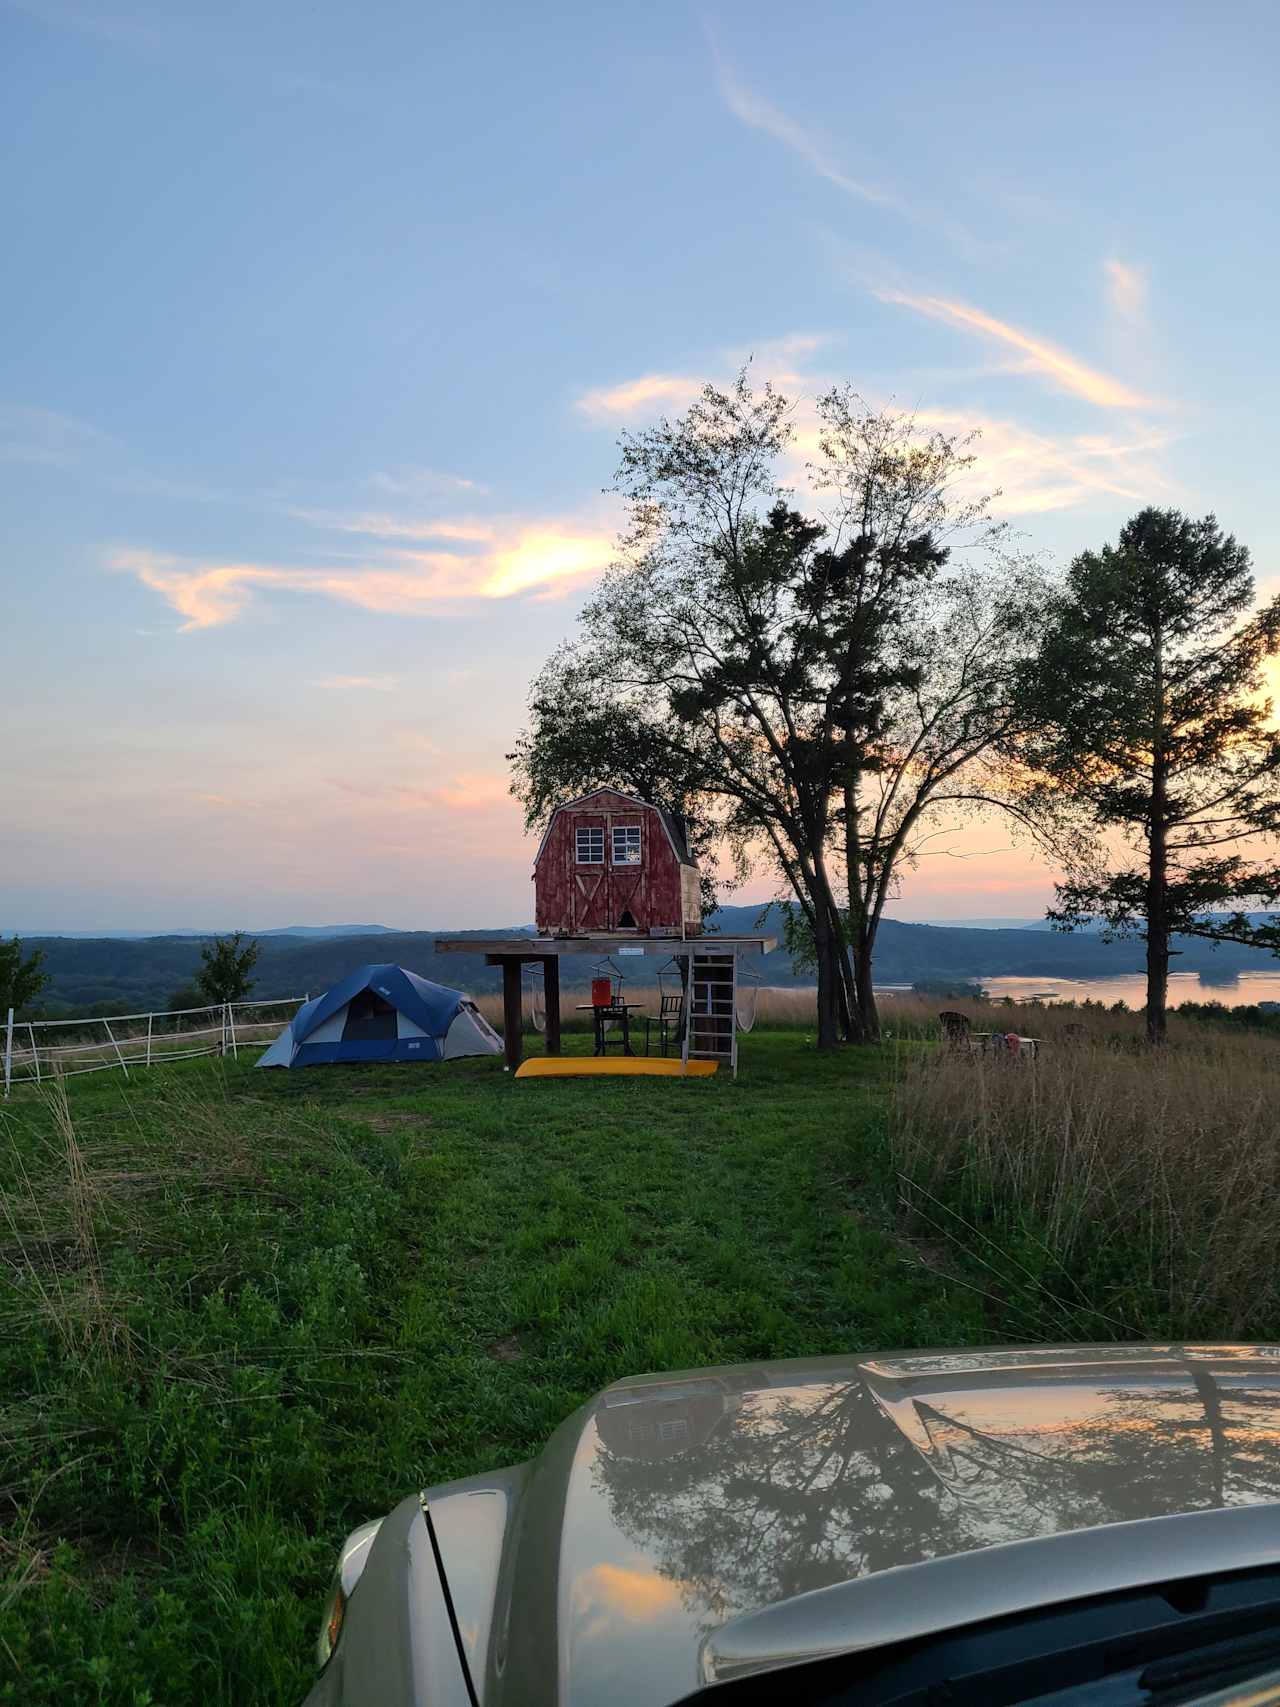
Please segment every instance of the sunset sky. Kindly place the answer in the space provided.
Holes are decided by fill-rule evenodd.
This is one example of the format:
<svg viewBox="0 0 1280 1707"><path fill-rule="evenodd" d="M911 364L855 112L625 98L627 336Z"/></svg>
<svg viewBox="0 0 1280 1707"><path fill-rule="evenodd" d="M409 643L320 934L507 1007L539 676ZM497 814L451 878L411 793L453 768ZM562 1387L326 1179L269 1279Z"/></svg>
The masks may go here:
<svg viewBox="0 0 1280 1707"><path fill-rule="evenodd" d="M673 409L746 359L804 402L834 380L954 429L982 428L983 475L1029 544L1060 564L1148 501L1216 512L1253 549L1261 590L1280 588L1276 426L1280 11L1274 4L832 4L443 6L396 0L0 0L5 265L0 270L0 675L6 690L0 758L0 930L191 928L377 921L413 929L529 920L531 855L503 762L522 719L527 685L612 553L615 435ZM898 916L1034 915L1050 897L1051 875L991 825L908 877Z"/></svg>

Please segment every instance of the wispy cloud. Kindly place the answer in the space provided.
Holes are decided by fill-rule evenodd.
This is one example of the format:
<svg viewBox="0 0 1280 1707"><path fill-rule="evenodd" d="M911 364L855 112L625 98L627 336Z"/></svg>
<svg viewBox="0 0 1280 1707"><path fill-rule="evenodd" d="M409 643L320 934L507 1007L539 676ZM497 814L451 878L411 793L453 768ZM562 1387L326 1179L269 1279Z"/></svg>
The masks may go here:
<svg viewBox="0 0 1280 1707"><path fill-rule="evenodd" d="M509 776L495 773L465 773L430 791L429 798L452 811L479 812L497 810L510 814L514 809Z"/></svg>
<svg viewBox="0 0 1280 1707"><path fill-rule="evenodd" d="M401 679L395 675L334 675L314 680L311 685L325 690L343 691L351 690L366 691L393 692L398 688Z"/></svg>
<svg viewBox="0 0 1280 1707"><path fill-rule="evenodd" d="M576 400L576 408L593 419L608 420L630 416L657 407L681 408L692 402L701 391L704 381L688 376L652 373L613 386L592 389Z"/></svg>
<svg viewBox="0 0 1280 1707"><path fill-rule="evenodd" d="M365 566L302 567L250 561L193 561L140 549L118 549L109 558L110 567L132 573L142 584L161 594L183 619L183 631L222 626L242 616L258 592L301 593L324 597L378 614L420 614L476 600L496 600L520 596L557 597L603 570L614 558L612 534L576 523L496 523L486 549L466 554L447 551L400 551Z"/></svg>
<svg viewBox="0 0 1280 1707"><path fill-rule="evenodd" d="M349 533L375 538L422 541L437 540L483 544L492 542L496 536L494 525L484 520L465 518L424 518L400 516L387 512L353 511L291 507L285 512L291 517L323 530Z"/></svg>
<svg viewBox="0 0 1280 1707"><path fill-rule="evenodd" d="M770 380L777 385L805 385L811 380L800 370L814 354L833 343L832 333L793 332L715 351L704 377L657 372L649 373L612 385L589 390L576 400L575 407L592 420L605 423L650 415L658 408L685 409L699 396L709 376L727 384L732 372L749 363L756 381Z"/></svg>
<svg viewBox="0 0 1280 1707"><path fill-rule="evenodd" d="M957 434L980 432L970 484L983 491L1000 490L992 509L998 514L1011 517L1065 510L1092 501L1111 499L1139 502L1170 490L1170 484L1156 457L1173 441L1173 434L1159 430L1105 435L1053 435L1033 430L1013 421L959 410L921 410L914 418L922 428Z"/></svg>
<svg viewBox="0 0 1280 1707"><path fill-rule="evenodd" d="M1108 258L1104 263L1108 301L1112 309L1124 319L1135 322L1141 320L1145 312L1148 290L1148 278L1145 270L1114 258Z"/></svg>
<svg viewBox="0 0 1280 1707"><path fill-rule="evenodd" d="M1112 377L1090 367L1059 348L967 304L942 297L919 295L896 289L878 288L874 292L881 300L907 307L918 313L1007 346L1020 354L1022 370L1039 374L1060 389L1103 408L1148 409L1155 404Z"/></svg>
<svg viewBox="0 0 1280 1707"><path fill-rule="evenodd" d="M368 484L376 489L393 497L420 499L446 493L463 491L481 494L488 489L475 480L448 472L425 468L401 468L389 471L379 471L369 476Z"/></svg>
<svg viewBox="0 0 1280 1707"><path fill-rule="evenodd" d="M119 447L109 435L82 421L50 409L0 402L0 461L63 467L75 466L91 455L117 452Z"/></svg>
<svg viewBox="0 0 1280 1707"><path fill-rule="evenodd" d="M716 71L718 88L728 110L744 124L769 136L790 150L820 177L848 195L870 203L890 207L901 205L895 196L879 187L852 176L837 164L828 148L821 140L774 104L748 88L717 56Z"/></svg>
<svg viewBox="0 0 1280 1707"><path fill-rule="evenodd" d="M452 776L446 782L429 787L388 779L342 777L332 779L332 787L341 793L403 811L418 812L443 811L476 814L497 812L514 818L518 809L511 794L509 777L501 773L469 772Z"/></svg>

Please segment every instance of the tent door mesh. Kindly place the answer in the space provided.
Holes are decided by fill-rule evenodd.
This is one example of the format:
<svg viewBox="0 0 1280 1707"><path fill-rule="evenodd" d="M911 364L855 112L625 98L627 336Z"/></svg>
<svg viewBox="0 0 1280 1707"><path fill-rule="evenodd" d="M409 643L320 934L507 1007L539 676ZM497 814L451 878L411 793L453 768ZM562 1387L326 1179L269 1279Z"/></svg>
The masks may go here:
<svg viewBox="0 0 1280 1707"><path fill-rule="evenodd" d="M395 1039L397 1035L397 1009L373 991L366 989L355 996L349 1004L342 1034L342 1041L348 1041Z"/></svg>

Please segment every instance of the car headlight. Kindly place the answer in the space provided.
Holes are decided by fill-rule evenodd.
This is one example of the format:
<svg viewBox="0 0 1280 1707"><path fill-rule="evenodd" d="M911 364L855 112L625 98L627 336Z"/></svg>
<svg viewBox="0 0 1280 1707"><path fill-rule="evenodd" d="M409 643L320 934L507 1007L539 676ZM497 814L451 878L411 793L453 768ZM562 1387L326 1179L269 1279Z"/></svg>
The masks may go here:
<svg viewBox="0 0 1280 1707"><path fill-rule="evenodd" d="M321 1670L327 1665L337 1646L345 1619L349 1599L358 1581L381 1524L381 1519L362 1525L350 1534L345 1543L332 1581L316 1646L317 1667Z"/></svg>
<svg viewBox="0 0 1280 1707"><path fill-rule="evenodd" d="M337 1646L346 1612L347 1598L340 1581L335 1577L328 1598L316 1646L317 1669L323 1670Z"/></svg>

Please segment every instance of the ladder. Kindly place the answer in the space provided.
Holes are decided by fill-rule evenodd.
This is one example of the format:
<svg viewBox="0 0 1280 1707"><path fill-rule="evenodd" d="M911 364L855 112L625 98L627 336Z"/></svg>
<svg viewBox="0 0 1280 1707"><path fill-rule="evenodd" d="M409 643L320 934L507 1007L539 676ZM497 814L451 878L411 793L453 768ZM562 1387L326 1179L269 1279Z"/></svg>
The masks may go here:
<svg viewBox="0 0 1280 1707"><path fill-rule="evenodd" d="M692 954L687 1006L687 1017L681 1059L713 1060L727 1063L736 1077L738 1055L736 1017L737 985L737 957L735 952L716 951L709 947L696 949Z"/></svg>

